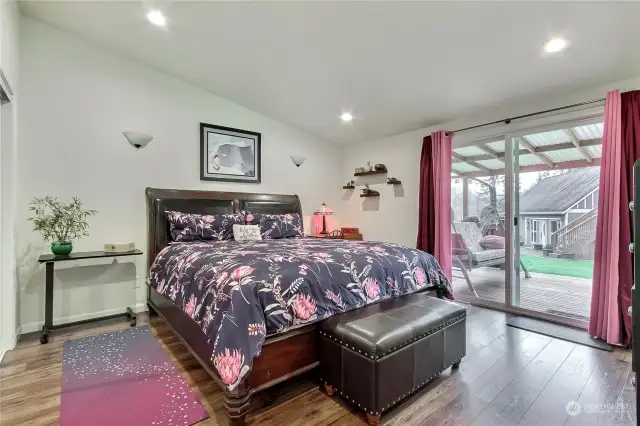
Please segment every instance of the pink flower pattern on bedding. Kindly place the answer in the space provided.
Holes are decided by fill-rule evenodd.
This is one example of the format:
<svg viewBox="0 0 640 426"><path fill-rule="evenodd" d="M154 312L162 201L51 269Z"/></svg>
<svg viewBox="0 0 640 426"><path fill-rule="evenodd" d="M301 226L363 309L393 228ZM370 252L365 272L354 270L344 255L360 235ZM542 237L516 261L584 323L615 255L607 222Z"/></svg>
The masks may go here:
<svg viewBox="0 0 640 426"><path fill-rule="evenodd" d="M150 269L148 285L171 300L199 325L213 347L212 361L223 382L232 390L243 380L250 371L255 357L259 355L267 335L283 332L297 326L317 321L382 300L424 290L438 290L447 298L453 298L450 285L435 258L425 252L392 243L304 238L285 238L258 242L214 241L179 242L170 244L159 253Z"/></svg>

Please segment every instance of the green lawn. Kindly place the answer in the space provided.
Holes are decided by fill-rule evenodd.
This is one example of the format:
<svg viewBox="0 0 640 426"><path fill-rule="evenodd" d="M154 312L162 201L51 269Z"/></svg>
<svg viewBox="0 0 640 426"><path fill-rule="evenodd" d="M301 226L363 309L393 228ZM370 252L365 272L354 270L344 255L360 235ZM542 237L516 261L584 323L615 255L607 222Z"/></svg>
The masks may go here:
<svg viewBox="0 0 640 426"><path fill-rule="evenodd" d="M593 270L593 260L579 260L559 259L544 257L539 257L522 254L521 258L526 268L531 272L544 273L549 274L583 278L592 278Z"/></svg>

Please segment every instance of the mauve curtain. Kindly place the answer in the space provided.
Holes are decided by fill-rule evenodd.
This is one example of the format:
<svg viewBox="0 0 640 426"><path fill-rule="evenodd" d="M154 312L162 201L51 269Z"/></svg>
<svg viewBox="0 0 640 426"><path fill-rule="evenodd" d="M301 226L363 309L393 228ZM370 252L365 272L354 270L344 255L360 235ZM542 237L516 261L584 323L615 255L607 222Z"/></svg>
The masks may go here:
<svg viewBox="0 0 640 426"><path fill-rule="evenodd" d="M417 244L417 248L433 255L440 264L446 276L451 280L452 275L451 240L451 136L443 131L438 131L429 136L424 137L420 165L419 212Z"/></svg>
<svg viewBox="0 0 640 426"><path fill-rule="evenodd" d="M622 94L617 90L608 93L606 98L604 130L602 141L602 157L600 178L596 240L589 334L603 339L612 344L628 346L631 341L631 318L626 314L631 302L631 288L633 280L632 256L628 250L632 237L633 220L628 207L629 202L633 197L633 165L640 153L640 91L635 91Z"/></svg>
<svg viewBox="0 0 640 426"><path fill-rule="evenodd" d="M619 265L619 303L624 326L621 338L622 343L627 347L631 342L631 334L632 324L631 317L626 313L631 305L631 288L633 284L633 255L627 250L633 238L633 216L628 207L630 202L633 198L633 165L640 156L640 91L632 91L621 94L621 129L622 153L620 187L621 192L620 209L620 233L619 250L620 254Z"/></svg>

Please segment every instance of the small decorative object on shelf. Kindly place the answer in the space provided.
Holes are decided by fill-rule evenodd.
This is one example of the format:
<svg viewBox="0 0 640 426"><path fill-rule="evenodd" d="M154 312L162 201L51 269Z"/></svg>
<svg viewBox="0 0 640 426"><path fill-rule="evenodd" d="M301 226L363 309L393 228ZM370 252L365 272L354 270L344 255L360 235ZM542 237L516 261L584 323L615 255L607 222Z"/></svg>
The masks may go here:
<svg viewBox="0 0 640 426"><path fill-rule="evenodd" d="M135 251L135 242L126 242L124 243L108 243L104 244L104 253L124 253L128 252Z"/></svg>
<svg viewBox="0 0 640 426"><path fill-rule="evenodd" d="M358 173L363 173L365 172L365 168L363 167L356 167L355 170L355 175L360 174Z"/></svg>
<svg viewBox="0 0 640 426"><path fill-rule="evenodd" d="M343 185L343 189L354 189L355 187L355 181L351 180L352 181L348 181L344 187Z"/></svg>
<svg viewBox="0 0 640 426"><path fill-rule="evenodd" d="M42 198L34 198L31 203L29 210L34 212L35 216L27 219L34 223L34 230L42 234L44 241L52 241L51 246L51 251L56 255L69 255L72 250L72 240L89 235L87 219L91 216L97 214L97 210L84 210L82 203L78 198L74 197L71 202L66 203L50 196Z"/></svg>
<svg viewBox="0 0 640 426"><path fill-rule="evenodd" d="M368 184L365 184L365 188L361 190L364 192L359 196L362 197L376 197L380 195L381 194L377 191L373 190L370 189Z"/></svg>
<svg viewBox="0 0 640 426"><path fill-rule="evenodd" d="M394 177L390 177L392 178L387 178L387 184L392 185L400 185L401 183L402 182Z"/></svg>
<svg viewBox="0 0 640 426"><path fill-rule="evenodd" d="M375 170L378 171L387 171L387 167L383 164L376 164L374 167Z"/></svg>
<svg viewBox="0 0 640 426"><path fill-rule="evenodd" d="M326 222L326 216L333 215L333 211L324 203L322 203L322 204L314 213L314 215L318 216L322 216L322 226L323 224L322 230L319 235L326 235L327 233Z"/></svg>
<svg viewBox="0 0 640 426"><path fill-rule="evenodd" d="M370 172L374 170L372 165L371 167L371 165L370 161L367 161L367 166L366 171L369 171Z"/></svg>

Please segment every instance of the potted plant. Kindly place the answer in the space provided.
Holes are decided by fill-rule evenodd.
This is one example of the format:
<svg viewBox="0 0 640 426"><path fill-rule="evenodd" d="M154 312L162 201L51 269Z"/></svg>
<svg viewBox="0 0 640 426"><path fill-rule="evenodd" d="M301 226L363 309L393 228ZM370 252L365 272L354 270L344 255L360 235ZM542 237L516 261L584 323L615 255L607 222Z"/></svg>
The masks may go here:
<svg viewBox="0 0 640 426"><path fill-rule="evenodd" d="M71 202L65 202L51 196L47 196L43 198L34 198L30 205L29 210L34 212L34 216L27 219L34 223L34 230L41 233L45 241L51 241L51 251L56 255L68 255L72 250L72 240L89 235L87 219L98 212L95 210L84 210L82 202L74 196Z"/></svg>

